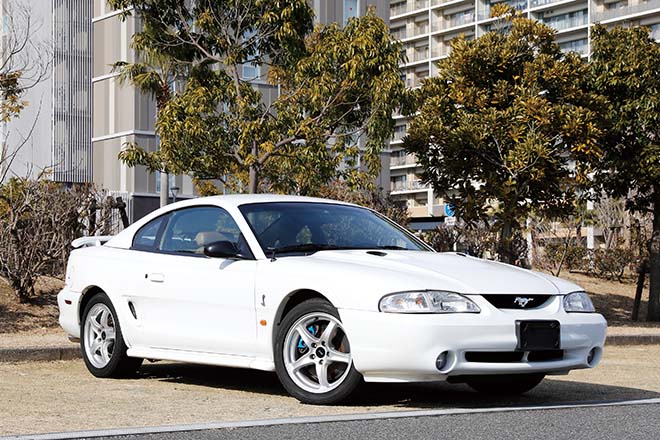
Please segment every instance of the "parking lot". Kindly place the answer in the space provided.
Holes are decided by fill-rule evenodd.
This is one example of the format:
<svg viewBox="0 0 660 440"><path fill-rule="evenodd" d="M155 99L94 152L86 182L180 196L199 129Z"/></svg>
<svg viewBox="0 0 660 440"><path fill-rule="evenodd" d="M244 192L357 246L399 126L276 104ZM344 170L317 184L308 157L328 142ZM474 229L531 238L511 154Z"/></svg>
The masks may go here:
<svg viewBox="0 0 660 440"><path fill-rule="evenodd" d="M420 409L544 405L569 403L629 400L660 397L660 369L656 367L660 354L660 346L629 346L625 347L607 347L603 363L594 370L575 371L568 376L552 376L527 395L506 399L482 396L461 385L438 384L414 385L365 385L351 401L342 406L326 407L303 405L286 395L274 374L257 371L161 362L153 364L145 363L138 378L127 380L102 380L91 377L81 360L70 361L0 364L0 435L37 433L110 428L228 421Z"/></svg>

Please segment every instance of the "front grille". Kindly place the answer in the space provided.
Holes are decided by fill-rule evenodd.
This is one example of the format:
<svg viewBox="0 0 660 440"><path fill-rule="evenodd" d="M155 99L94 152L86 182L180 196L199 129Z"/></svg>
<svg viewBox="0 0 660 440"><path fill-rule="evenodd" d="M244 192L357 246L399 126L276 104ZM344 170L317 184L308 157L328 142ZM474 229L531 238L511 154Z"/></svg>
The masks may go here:
<svg viewBox="0 0 660 440"><path fill-rule="evenodd" d="M471 351L465 353L465 358L467 362L494 363L514 363L522 361L525 353L521 351L507 352L485 352ZM545 350L543 351L537 351L529 352L527 359L530 362L542 362L562 360L564 354L563 350Z"/></svg>
<svg viewBox="0 0 660 440"><path fill-rule="evenodd" d="M494 306L499 309L516 309L520 310L533 309L540 307L551 299L553 295L506 295L493 294L489 295L481 295Z"/></svg>

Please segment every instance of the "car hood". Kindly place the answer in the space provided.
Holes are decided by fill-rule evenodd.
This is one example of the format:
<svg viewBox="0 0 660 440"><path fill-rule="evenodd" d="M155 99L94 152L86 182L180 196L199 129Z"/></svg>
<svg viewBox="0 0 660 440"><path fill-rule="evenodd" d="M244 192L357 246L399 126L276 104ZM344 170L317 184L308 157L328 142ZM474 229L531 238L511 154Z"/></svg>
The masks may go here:
<svg viewBox="0 0 660 440"><path fill-rule="evenodd" d="M323 251L307 257L326 266L340 265L365 277L369 277L372 283L391 291L419 289L443 289L468 294L563 294L583 289L577 285L549 275L505 264L472 257L457 253L441 253L410 251L376 251L349 250L345 251Z"/></svg>

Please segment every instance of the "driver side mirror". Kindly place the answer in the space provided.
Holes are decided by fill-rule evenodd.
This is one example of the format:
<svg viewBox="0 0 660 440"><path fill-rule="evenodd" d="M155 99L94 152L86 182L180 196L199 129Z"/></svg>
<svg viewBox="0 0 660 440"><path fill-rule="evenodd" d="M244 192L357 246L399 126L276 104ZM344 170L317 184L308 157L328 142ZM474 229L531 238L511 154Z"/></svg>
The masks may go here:
<svg viewBox="0 0 660 440"><path fill-rule="evenodd" d="M209 244L204 247L204 255L213 258L245 259L249 258L243 255L242 255L235 245L229 241L217 241Z"/></svg>

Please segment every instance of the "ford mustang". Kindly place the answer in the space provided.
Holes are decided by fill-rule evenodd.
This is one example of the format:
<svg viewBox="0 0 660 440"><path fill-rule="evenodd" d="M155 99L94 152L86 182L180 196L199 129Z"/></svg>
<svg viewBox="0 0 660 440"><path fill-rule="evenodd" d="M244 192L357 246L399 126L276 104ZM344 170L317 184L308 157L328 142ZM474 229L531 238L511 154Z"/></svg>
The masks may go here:
<svg viewBox="0 0 660 440"><path fill-rule="evenodd" d="M178 361L275 371L285 389L301 402L330 405L348 397L361 382L407 382L444 381L466 384L485 393L523 393L535 387L546 375L567 374L570 370L595 367L602 357L606 323L581 287L545 274L458 253L437 253L409 231L370 209L330 200L291 196L237 195L208 197L174 203L156 211L112 237L87 237L76 240L68 263L65 286L58 296L61 325L73 340L79 340L86 367L96 377L120 377L136 373L144 359Z"/></svg>

